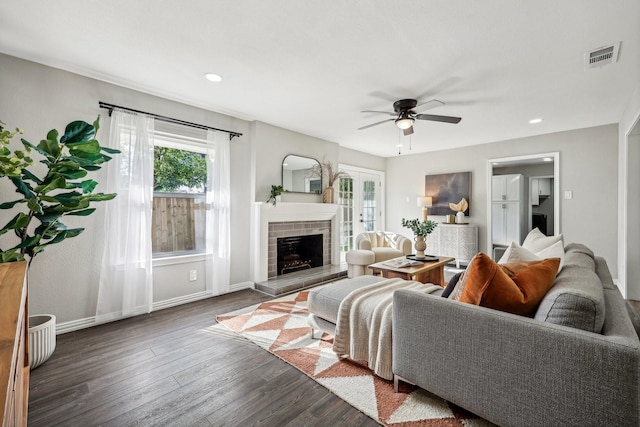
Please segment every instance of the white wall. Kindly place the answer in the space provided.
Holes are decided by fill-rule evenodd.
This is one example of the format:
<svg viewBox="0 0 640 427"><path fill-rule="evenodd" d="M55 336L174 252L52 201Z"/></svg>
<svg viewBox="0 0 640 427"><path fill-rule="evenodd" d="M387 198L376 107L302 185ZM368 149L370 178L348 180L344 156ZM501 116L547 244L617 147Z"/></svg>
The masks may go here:
<svg viewBox="0 0 640 427"><path fill-rule="evenodd" d="M479 249L486 252L486 231L487 159L560 151L560 186L561 194L566 190L573 190L573 200L560 200L560 232L565 236L565 242L577 242L584 243L606 259L613 276L617 275L617 174L618 142L617 125L606 125L591 128L562 132L443 151L388 158L386 171L387 183L387 230L407 235L408 230L400 227L401 217L420 217L420 208L416 207L415 197L424 194L424 178L426 174L472 171L470 223L479 224ZM429 217L442 223L443 217Z"/></svg>
<svg viewBox="0 0 640 427"><path fill-rule="evenodd" d="M241 132L244 136L232 139L231 148L232 219L231 224L231 285L249 281L248 261L249 233L247 225L250 221L251 183L250 163L251 153L251 130L248 122L142 93L12 57L0 54L0 118L10 128L21 127L25 132L24 137L34 143L38 143L52 127L63 131L65 125L74 120L93 121L100 114L102 126L97 139L104 142L108 139L109 123L107 111L98 108L98 102L102 101L215 127ZM52 247L36 258L30 270L30 313L51 313L56 315L59 322L77 321L95 316L99 263L105 238L102 230L103 205L95 204L98 209L94 215L84 218L71 218L65 222L70 226L86 227L86 231L79 236ZM204 291L204 272L201 263L187 263L154 268L154 303ZM0 180L1 200L6 200L14 190L7 180ZM0 210L0 222L5 223L16 212ZM188 271L195 268L199 273L197 282L188 282ZM100 174L94 177L100 183Z"/></svg>
<svg viewBox="0 0 640 427"><path fill-rule="evenodd" d="M627 271L627 265L638 264L637 256L640 252L640 234L633 234L637 230L629 230L633 223L637 222L639 203L634 195L638 192L637 172L640 168L640 159L634 154L637 154L636 139L628 137L640 126L640 86L639 84L631 94L629 102L619 123L619 141L618 176L620 184L618 190L619 201L618 222L618 285L625 297L629 299L640 300L640 273Z"/></svg>

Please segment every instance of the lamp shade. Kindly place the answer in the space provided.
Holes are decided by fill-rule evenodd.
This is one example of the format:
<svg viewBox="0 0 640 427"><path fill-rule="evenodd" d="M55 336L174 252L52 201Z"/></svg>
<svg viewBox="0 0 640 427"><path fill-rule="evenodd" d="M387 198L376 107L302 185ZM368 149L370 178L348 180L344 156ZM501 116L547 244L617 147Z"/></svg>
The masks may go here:
<svg viewBox="0 0 640 427"><path fill-rule="evenodd" d="M395 120L395 122L398 128L403 129L403 130L408 129L413 126L414 120L413 118L407 117L403 117Z"/></svg>
<svg viewBox="0 0 640 427"><path fill-rule="evenodd" d="M417 198L417 207L431 207L432 205L432 197L424 197L420 196L418 197Z"/></svg>

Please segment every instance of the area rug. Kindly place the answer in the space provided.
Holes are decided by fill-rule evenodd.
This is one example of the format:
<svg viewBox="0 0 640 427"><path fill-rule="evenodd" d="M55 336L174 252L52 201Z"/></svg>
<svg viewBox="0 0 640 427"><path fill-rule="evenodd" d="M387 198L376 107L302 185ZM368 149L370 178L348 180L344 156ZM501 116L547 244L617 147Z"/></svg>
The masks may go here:
<svg viewBox="0 0 640 427"><path fill-rule="evenodd" d="M488 426L492 424L436 396L414 386L403 384L398 394L393 391L393 382L384 380L374 375L365 365L346 359L339 359L332 350L333 336L325 333L320 340L311 338L311 329L307 322L307 299L308 291L302 291L251 307L247 309L217 317L218 322L295 367L359 410L385 426L404 427L431 426Z"/></svg>

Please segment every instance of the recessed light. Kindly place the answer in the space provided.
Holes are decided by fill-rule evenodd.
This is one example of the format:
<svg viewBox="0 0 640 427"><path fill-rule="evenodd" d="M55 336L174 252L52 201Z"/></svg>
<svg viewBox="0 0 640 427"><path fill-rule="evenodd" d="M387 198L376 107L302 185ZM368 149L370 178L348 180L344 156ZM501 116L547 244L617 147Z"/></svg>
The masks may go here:
<svg viewBox="0 0 640 427"><path fill-rule="evenodd" d="M399 147L403 147L403 144L397 144L396 147L401 148Z"/></svg>
<svg viewBox="0 0 640 427"><path fill-rule="evenodd" d="M532 124L537 124L542 122L544 120L541 118L536 118L529 120L529 123Z"/></svg>
<svg viewBox="0 0 640 427"><path fill-rule="evenodd" d="M219 82L223 80L222 76L219 75L214 73L207 73L204 75L206 79L212 82Z"/></svg>

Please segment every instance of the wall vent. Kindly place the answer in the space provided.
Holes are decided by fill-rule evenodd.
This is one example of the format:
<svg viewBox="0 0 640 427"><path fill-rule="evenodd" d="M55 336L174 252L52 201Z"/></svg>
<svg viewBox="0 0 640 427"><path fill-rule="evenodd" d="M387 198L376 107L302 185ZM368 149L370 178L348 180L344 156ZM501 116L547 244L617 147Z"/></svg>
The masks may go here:
<svg viewBox="0 0 640 427"><path fill-rule="evenodd" d="M604 66L613 63L617 62L620 42L606 46L601 47L585 53L585 69L595 68Z"/></svg>

